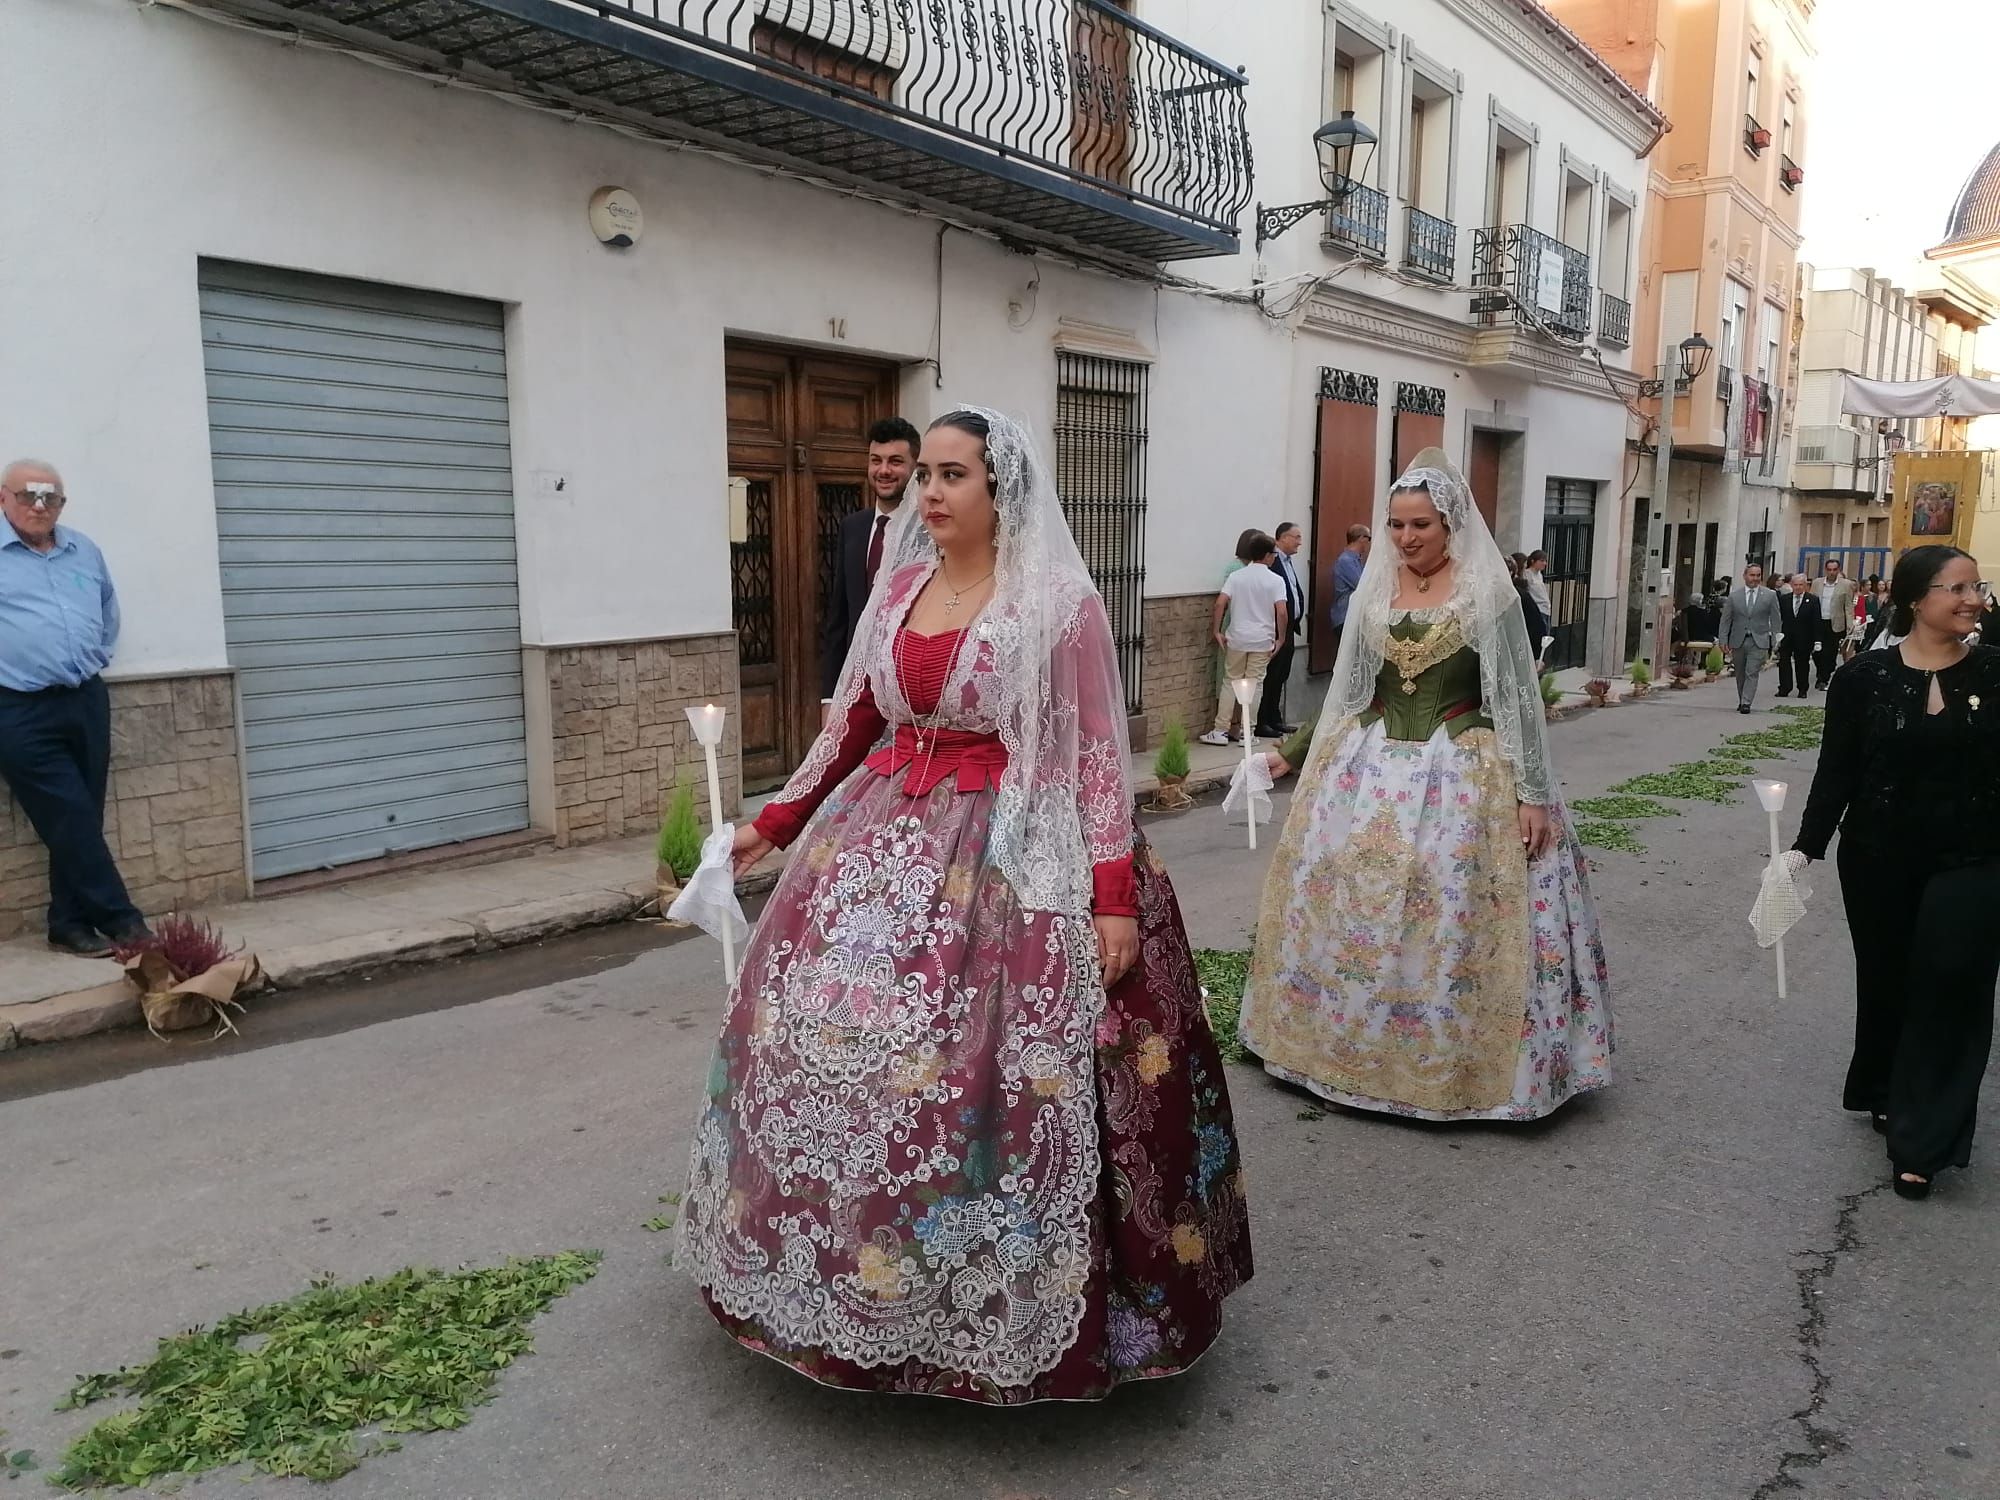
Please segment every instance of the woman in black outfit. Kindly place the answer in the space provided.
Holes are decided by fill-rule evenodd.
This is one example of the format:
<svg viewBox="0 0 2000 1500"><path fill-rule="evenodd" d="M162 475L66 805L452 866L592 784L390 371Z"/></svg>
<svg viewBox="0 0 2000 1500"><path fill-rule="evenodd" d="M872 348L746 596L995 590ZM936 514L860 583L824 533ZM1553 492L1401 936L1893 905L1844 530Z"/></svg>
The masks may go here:
<svg viewBox="0 0 2000 1500"><path fill-rule="evenodd" d="M1958 548L1925 545L1905 553L1893 569L1889 631L1908 635L1896 646L1859 655L1837 672L1828 691L1822 748L1792 862L1823 858L1837 826L1842 834L1837 864L1856 958L1857 1042L1844 1089L1845 1108L1869 1112L1887 1139L1894 1191L1907 1198L1925 1197L1938 1170L1969 1163L1977 1100L1992 1037L1996 979L2000 979L2000 926L1991 915L2000 901L2000 649L1963 643L1982 618L1977 563Z"/></svg>
<svg viewBox="0 0 2000 1500"><path fill-rule="evenodd" d="M1525 572L1526 554L1516 553L1507 557L1507 567L1521 606L1531 647L1536 661L1540 661L1542 647L1549 633L1547 620L1528 587Z"/></svg>

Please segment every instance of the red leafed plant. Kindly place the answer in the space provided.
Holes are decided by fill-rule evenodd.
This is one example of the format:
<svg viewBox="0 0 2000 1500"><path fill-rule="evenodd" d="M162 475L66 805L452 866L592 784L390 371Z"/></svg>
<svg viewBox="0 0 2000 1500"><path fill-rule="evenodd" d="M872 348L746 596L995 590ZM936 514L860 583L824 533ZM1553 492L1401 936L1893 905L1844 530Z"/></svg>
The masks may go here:
<svg viewBox="0 0 2000 1500"><path fill-rule="evenodd" d="M230 947L219 929L210 922L175 912L161 919L148 938L115 948L115 958L122 964L128 964L145 953L157 952L165 962L176 984L183 983L238 955L242 946Z"/></svg>

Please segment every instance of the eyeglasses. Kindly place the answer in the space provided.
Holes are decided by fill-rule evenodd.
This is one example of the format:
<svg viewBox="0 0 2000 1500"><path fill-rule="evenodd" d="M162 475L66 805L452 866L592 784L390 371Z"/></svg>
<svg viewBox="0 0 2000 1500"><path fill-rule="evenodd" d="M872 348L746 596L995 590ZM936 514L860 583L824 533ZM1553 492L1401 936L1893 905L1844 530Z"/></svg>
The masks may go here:
<svg viewBox="0 0 2000 1500"><path fill-rule="evenodd" d="M1944 591L1955 599L1962 599L1972 595L1983 599L1991 598L1992 585L1984 580L1975 583L1937 584L1929 585L1929 591Z"/></svg>
<svg viewBox="0 0 2000 1500"><path fill-rule="evenodd" d="M0 494L8 494L38 510L59 509L65 505L67 497L54 486L46 483L30 483L17 490L0 489Z"/></svg>

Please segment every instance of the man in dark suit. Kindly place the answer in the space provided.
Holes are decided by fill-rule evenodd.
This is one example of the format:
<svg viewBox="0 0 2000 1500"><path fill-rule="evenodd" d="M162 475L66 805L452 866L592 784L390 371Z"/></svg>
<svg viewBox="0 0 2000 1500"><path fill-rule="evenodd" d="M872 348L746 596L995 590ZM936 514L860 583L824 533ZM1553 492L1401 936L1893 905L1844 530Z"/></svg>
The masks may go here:
<svg viewBox="0 0 2000 1500"><path fill-rule="evenodd" d="M1302 533L1295 523L1283 522L1272 535L1277 549L1269 565L1285 584L1289 631L1280 641L1266 671L1254 733L1279 739L1293 732L1297 726L1286 720L1283 709L1283 697L1291 672L1304 609L1303 591L1294 563L1294 558L1302 543Z"/></svg>
<svg viewBox="0 0 2000 1500"><path fill-rule="evenodd" d="M1780 588L1779 684L1778 697L1783 698L1792 695L1795 677L1798 697L1808 698L1813 678L1813 656L1821 641L1821 605L1805 574L1799 573L1789 579L1789 590Z"/></svg>
<svg viewBox="0 0 2000 1500"><path fill-rule="evenodd" d="M868 490L872 503L843 518L839 529L833 590L825 603L822 622L822 700L832 697L884 553L886 529L902 500L922 441L918 430L903 418L886 418L872 425L868 434Z"/></svg>

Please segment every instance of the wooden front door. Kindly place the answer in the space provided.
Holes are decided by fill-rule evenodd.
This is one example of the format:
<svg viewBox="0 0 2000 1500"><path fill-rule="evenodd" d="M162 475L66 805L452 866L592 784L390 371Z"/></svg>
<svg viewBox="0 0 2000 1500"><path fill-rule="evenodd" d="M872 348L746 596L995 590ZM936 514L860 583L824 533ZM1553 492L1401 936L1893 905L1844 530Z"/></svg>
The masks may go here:
<svg viewBox="0 0 2000 1500"><path fill-rule="evenodd" d="M1132 153L1132 32L1121 18L1131 11L1131 0L1108 0L1104 7L1075 6L1072 21L1073 110L1070 142L1072 166L1078 171L1111 184L1124 185L1128 183Z"/></svg>
<svg viewBox="0 0 2000 1500"><path fill-rule="evenodd" d="M1376 447L1377 410L1373 382L1352 381L1335 387L1341 395L1322 394L1317 405L1317 439L1315 489L1312 512L1312 570L1307 637L1309 673L1329 672L1335 664L1336 642L1332 627L1335 564L1347 545L1346 534L1351 526L1371 522L1377 482Z"/></svg>
<svg viewBox="0 0 2000 1500"><path fill-rule="evenodd" d="M819 727L821 623L835 580L840 519L867 503L867 431L874 422L895 412L896 372L894 365L732 343L726 353L729 474L748 483L747 534L731 546L733 617L738 634L743 779L747 793L778 786L803 759Z"/></svg>
<svg viewBox="0 0 2000 1500"><path fill-rule="evenodd" d="M1478 509L1486 521L1490 531L1498 538L1497 516L1503 451L1511 435L1484 428L1475 428L1471 434L1466 479ZM1505 552L1513 550L1508 542L1501 542L1501 550Z"/></svg>

